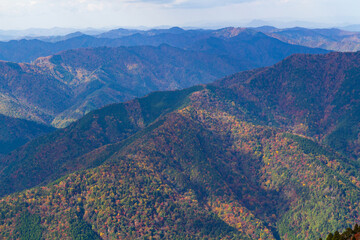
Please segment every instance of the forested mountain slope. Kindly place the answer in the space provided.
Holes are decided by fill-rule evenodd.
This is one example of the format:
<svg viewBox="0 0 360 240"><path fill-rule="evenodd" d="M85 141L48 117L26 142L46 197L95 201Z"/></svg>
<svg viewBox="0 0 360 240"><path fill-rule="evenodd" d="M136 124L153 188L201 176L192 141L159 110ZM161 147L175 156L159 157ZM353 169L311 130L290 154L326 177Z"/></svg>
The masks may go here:
<svg viewBox="0 0 360 240"><path fill-rule="evenodd" d="M237 74L219 81L211 85L219 87L219 93L226 97L230 95L236 96L235 103L249 105L248 111L257 116L261 116L264 123L283 128L296 133L312 137L318 141L327 144L349 156L359 158L360 108L360 52L355 53L332 53L324 55L294 55L271 67Z"/></svg>
<svg viewBox="0 0 360 240"><path fill-rule="evenodd" d="M356 153L348 152L350 148L337 148L342 154L332 149L327 139L347 121L359 123L354 112L358 105L359 78L357 74L359 53L333 53L326 55L295 55L271 67L244 72L220 80L212 84L199 86L179 91L159 92L121 104L114 104L90 113L70 126L35 140L18 149L6 158L0 171L1 196L0 207L0 230L2 238L25 237L30 234L48 239L72 239L78 237L93 239L175 238L246 239L316 239L336 230L346 228L359 220L360 178L357 174L360 166ZM350 145L355 140L347 135L342 134ZM13 193L37 185L41 186L18 193ZM57 182L48 183L62 176Z"/></svg>
<svg viewBox="0 0 360 240"><path fill-rule="evenodd" d="M187 51L165 45L157 47L105 48L70 50L53 56L39 59L32 64L21 64L5 62L0 62L0 75L2 79L0 88L1 94L1 113L14 117L29 119L61 127L78 118L90 111L108 104L127 100L144 95L152 91L183 88L213 80L219 77L241 70L246 67L238 63L233 63L226 57Z"/></svg>
<svg viewBox="0 0 360 240"><path fill-rule="evenodd" d="M157 47L142 46L110 48L105 47L69 50L52 56L40 58L31 64L4 62L0 62L0 113L12 117L22 118L62 127L79 118L89 111L97 109L111 103L120 102L143 96L151 91L180 89L202 83L207 83L216 79L239 71L272 64L293 53L300 52L324 53L324 50L316 49L310 49L286 44L263 35L260 39L257 33L248 35L244 33L247 37L238 35L232 39L211 38L206 44L193 42L192 50L185 50L165 45Z"/></svg>
<svg viewBox="0 0 360 240"><path fill-rule="evenodd" d="M0 159L4 155L19 147L29 141L39 136L48 133L56 129L42 124L21 119L14 118L3 116L5 115L0 115Z"/></svg>

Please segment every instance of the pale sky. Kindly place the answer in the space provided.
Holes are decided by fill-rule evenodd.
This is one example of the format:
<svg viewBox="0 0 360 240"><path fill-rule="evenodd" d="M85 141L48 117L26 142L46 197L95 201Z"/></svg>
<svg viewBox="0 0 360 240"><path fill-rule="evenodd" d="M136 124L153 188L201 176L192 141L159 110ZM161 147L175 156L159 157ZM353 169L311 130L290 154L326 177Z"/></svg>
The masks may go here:
<svg viewBox="0 0 360 240"><path fill-rule="evenodd" d="M17 29L63 27L74 27L79 28L92 27L96 28L103 27L132 27L145 26L149 27L164 26L176 26L185 27L189 26L200 27L221 25L238 26L255 19L260 20L284 22L297 21L314 22L337 26L348 24L360 24L360 0L354 0L236 0L0 0L0 29Z"/></svg>

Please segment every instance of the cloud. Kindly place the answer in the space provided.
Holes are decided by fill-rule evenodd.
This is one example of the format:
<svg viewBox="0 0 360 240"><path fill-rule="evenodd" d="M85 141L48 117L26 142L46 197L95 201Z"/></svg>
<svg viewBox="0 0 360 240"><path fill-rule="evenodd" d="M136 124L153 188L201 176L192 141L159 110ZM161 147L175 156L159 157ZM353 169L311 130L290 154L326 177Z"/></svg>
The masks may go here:
<svg viewBox="0 0 360 240"><path fill-rule="evenodd" d="M144 3L160 5L165 7L174 8L209 8L225 6L234 4L238 4L246 2L253 2L257 0L127 0L127 2L132 3Z"/></svg>
<svg viewBox="0 0 360 240"><path fill-rule="evenodd" d="M255 2L255 0L221 0L223 1L215 0L198 0L194 1L188 0L184 0L186 1L178 1L174 6L186 7L191 8L210 8L224 6L230 5L243 3L246 2Z"/></svg>
<svg viewBox="0 0 360 240"><path fill-rule="evenodd" d="M91 3L87 4L87 10L92 11L100 11L104 9L104 5L101 3Z"/></svg>
<svg viewBox="0 0 360 240"><path fill-rule="evenodd" d="M360 7L360 0L344 0L340 2L336 0L0 0L0 29L21 29L35 27L51 27L55 26L72 27L135 26L147 26L151 27L164 25L193 26L223 26L230 25L241 26L256 18L267 21L287 22L292 21L322 22L340 25L345 21L356 24L360 22L358 11Z"/></svg>

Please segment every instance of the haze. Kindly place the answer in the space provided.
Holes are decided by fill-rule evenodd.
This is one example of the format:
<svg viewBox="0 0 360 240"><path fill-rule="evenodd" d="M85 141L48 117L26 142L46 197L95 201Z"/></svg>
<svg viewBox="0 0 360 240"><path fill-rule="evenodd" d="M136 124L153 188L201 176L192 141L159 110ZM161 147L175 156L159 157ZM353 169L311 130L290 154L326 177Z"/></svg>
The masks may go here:
<svg viewBox="0 0 360 240"><path fill-rule="evenodd" d="M97 28L122 26L131 27L147 26L145 27L166 26L220 27L232 25L236 26L247 25L254 20L251 24L269 23L276 26L283 27L287 25L302 25L306 27L313 27L343 26L347 24L360 24L360 16L357 11L360 7L360 1L352 0L339 1L335 0L231 0L218 1L214 0L0 0L0 29L17 29L63 27L73 27L78 28L93 27Z"/></svg>

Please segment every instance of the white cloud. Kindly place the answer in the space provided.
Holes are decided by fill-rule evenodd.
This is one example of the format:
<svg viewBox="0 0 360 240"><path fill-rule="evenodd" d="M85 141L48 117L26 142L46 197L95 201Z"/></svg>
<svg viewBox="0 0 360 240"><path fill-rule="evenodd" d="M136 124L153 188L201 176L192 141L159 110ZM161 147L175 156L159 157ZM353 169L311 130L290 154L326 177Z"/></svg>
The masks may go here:
<svg viewBox="0 0 360 240"><path fill-rule="evenodd" d="M239 4L244 2L248 2L257 1L255 0L126 0L130 3L149 3L158 5L166 7L179 8L209 8L221 6L225 6L233 4Z"/></svg>
<svg viewBox="0 0 360 240"><path fill-rule="evenodd" d="M104 8L104 4L102 3L91 3L87 4L87 9L90 11L102 11Z"/></svg>
<svg viewBox="0 0 360 240"><path fill-rule="evenodd" d="M238 25L256 19L269 20L296 21L294 20L340 23L345 21L353 23L360 23L360 16L357 11L360 7L360 1L356 0L307 0L0 0L0 29L61 26L68 27L134 26L180 25L178 26L201 25L209 23Z"/></svg>

